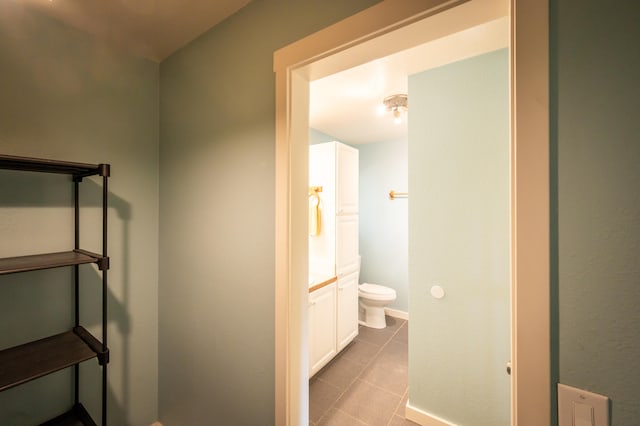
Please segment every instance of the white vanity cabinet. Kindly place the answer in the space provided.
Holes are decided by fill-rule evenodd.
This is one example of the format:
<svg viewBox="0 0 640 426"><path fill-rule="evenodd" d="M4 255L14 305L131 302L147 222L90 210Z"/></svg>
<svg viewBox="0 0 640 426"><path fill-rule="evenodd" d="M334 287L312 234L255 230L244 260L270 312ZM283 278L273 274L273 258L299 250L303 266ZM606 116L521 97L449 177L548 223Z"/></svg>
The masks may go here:
<svg viewBox="0 0 640 426"><path fill-rule="evenodd" d="M337 353L345 347L357 336L358 332L358 271L349 274L343 277L338 277L337 283Z"/></svg>
<svg viewBox="0 0 640 426"><path fill-rule="evenodd" d="M336 305L336 297L337 285L335 282L309 293L308 317L309 331L309 376L311 377L325 365L337 354L336 339L336 322L337 318Z"/></svg>

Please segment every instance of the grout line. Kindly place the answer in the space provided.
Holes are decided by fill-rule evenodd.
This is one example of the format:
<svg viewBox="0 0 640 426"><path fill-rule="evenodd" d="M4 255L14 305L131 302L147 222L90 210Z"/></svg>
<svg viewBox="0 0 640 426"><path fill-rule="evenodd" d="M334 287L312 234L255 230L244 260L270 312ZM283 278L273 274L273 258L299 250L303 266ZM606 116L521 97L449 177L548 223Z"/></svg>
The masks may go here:
<svg viewBox="0 0 640 426"><path fill-rule="evenodd" d="M381 391L385 392L394 396L401 396L399 397L403 398L406 392L406 388L402 393L403 394L399 394L388 389L386 389L381 386L364 379L361 379L361 381Z"/></svg>
<svg viewBox="0 0 640 426"><path fill-rule="evenodd" d="M344 411L345 410L337 409L336 407L335 411L339 412L345 415L351 419L352 419L362 425L368 425L368 424L361 420ZM315 425L319 425L322 421L329 413L332 410L327 410L323 415L318 421Z"/></svg>
<svg viewBox="0 0 640 426"><path fill-rule="evenodd" d="M319 422L334 408L337 403L351 388L361 377L366 369L375 361L386 344L382 345L368 363L365 364L359 374L347 385L346 385L344 389L327 409L320 418ZM323 380L326 384L331 384L326 381ZM322 380L319 376L317 380ZM343 411L338 409L336 410Z"/></svg>
<svg viewBox="0 0 640 426"><path fill-rule="evenodd" d="M398 409L404 400L408 393L408 386L401 398L394 411L393 410L393 414L388 423L387 426L391 425L393 419L397 414ZM402 417L406 419L407 418L403 415Z"/></svg>
<svg viewBox="0 0 640 426"><path fill-rule="evenodd" d="M355 383L359 380L372 386L396 396L396 394L371 383L361 378L361 377L370 365L378 358L380 354L402 327L406 325L407 321L405 320L398 320L403 322L390 336L380 347L369 361L364 366L360 372L345 388L325 411L320 417L316 424L320 424L321 422L330 412L336 405L339 400L350 390ZM333 359L329 364L319 371L315 376L316 380L320 380L327 384L337 388L337 387L319 377L319 374L326 368L331 366L334 362ZM341 412L363 423L365 423L359 419L355 418L341 409L336 408L336 410ZM390 418L390 423L396 415L396 413L398 406L395 407ZM372 345L373 343L362 340L361 341ZM404 398L404 394L403 394L399 403L400 404Z"/></svg>

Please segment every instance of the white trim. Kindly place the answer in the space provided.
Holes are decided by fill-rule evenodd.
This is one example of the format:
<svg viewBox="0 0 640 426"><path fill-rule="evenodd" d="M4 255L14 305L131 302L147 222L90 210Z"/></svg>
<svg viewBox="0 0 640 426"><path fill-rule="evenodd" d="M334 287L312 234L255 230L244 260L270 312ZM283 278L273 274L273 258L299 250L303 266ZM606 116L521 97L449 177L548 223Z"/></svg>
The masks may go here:
<svg viewBox="0 0 640 426"><path fill-rule="evenodd" d="M409 321L409 313L407 312L394 309L390 308L384 308L386 316L387 315L396 318L405 320Z"/></svg>
<svg viewBox="0 0 640 426"><path fill-rule="evenodd" d="M511 424L519 426L535 426L551 421L550 282L550 204L549 177L549 2L537 0L511 0L511 43L512 47L511 64L511 164L512 194L511 198L512 314L512 395Z"/></svg>
<svg viewBox="0 0 640 426"><path fill-rule="evenodd" d="M306 423L308 376L304 328L307 288L301 289L300 283L307 283L306 187L307 139L303 130L308 130L308 119L301 110L309 107L299 103L308 93L309 81L424 42L415 42L416 35L436 37L433 22L441 18L444 10L477 9L448 23L452 30L459 28L466 20L496 12L485 7L488 0L395 0L381 2L366 10L292 44L274 53L274 69L276 76L275 290L275 425L293 426ZM549 290L549 164L548 3L537 0L507 0L511 6L511 77L512 147L511 160L512 196L511 209L512 231L512 426L537 426L540 419L551 419ZM416 29L422 22L429 22L430 26Z"/></svg>
<svg viewBox="0 0 640 426"><path fill-rule="evenodd" d="M406 419L410 420L423 426L456 426L456 425L432 414L426 412L410 405L409 399L406 404L405 411L405 415Z"/></svg>

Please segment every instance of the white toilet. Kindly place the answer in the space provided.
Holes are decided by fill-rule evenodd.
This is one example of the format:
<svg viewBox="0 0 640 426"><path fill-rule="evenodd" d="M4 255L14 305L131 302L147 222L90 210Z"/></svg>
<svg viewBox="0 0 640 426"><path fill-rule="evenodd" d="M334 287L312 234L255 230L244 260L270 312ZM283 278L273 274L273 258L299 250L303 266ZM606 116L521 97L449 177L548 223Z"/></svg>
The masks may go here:
<svg viewBox="0 0 640 426"><path fill-rule="evenodd" d="M396 290L380 285L368 283L359 284L359 323L365 326L378 329L382 329L386 327L385 313L383 308L396 299Z"/></svg>

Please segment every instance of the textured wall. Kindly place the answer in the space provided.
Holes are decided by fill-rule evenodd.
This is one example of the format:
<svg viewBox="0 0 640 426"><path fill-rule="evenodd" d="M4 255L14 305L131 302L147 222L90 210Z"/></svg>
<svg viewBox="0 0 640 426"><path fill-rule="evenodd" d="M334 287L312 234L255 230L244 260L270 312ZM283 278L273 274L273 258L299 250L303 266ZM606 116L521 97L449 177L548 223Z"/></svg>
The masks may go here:
<svg viewBox="0 0 640 426"><path fill-rule="evenodd" d="M509 273L509 137L508 50L502 49L417 74L409 76L409 95L411 99L411 113L409 117L409 186L411 195L409 207L409 273L411 326L409 330L409 402L411 406L461 425L494 426L509 424L509 378L504 369L510 356ZM437 299L430 296L430 288L437 284L445 290L445 298Z"/></svg>
<svg viewBox="0 0 640 426"><path fill-rule="evenodd" d="M272 57L275 50L369 6L376 1L279 1L255 1L169 58L161 64L161 147L160 354L160 418L165 426L216 424L234 425L269 424L274 420L274 291L275 80Z"/></svg>
<svg viewBox="0 0 640 426"><path fill-rule="evenodd" d="M396 290L397 299L388 306L407 313L409 306L408 261L408 199L401 198L391 201L388 196L390 189L405 193L408 189L407 153L408 147L407 140L401 141L364 144L356 146L360 152L360 252L362 256L362 265L360 282L368 282L387 286Z"/></svg>
<svg viewBox="0 0 640 426"><path fill-rule="evenodd" d="M559 230L555 238L559 260L554 285L559 284L559 377L561 382L609 396L612 400L612 424L619 426L636 425L640 416L640 368L640 338L638 332L640 321L640 151L638 110L640 112L640 53L637 42L640 38L639 11L637 4L626 0L606 9L597 1L556 0L552 4L552 119L555 124L552 136L552 148L557 153L556 211Z"/></svg>
<svg viewBox="0 0 640 426"><path fill-rule="evenodd" d="M157 419L158 124L158 64L115 52L87 36L48 18L24 10L19 2L1 2L0 10L0 153L94 163L111 162L109 217L110 221L109 244L111 267L109 274L109 344L111 351L109 370L109 422L114 425L147 425ZM0 175L0 257L73 248L72 186L69 177L2 171ZM0 277L0 349L65 330L73 324L71 267ZM67 370L0 393L0 424L16 426L36 424L67 409L73 398L70 371ZM101 186L91 177L82 184L82 243L85 248L99 252L101 243L99 213ZM82 266L82 322L100 336L99 275L89 266ZM99 374L95 360L83 363L83 400L99 419L99 386L94 386Z"/></svg>

